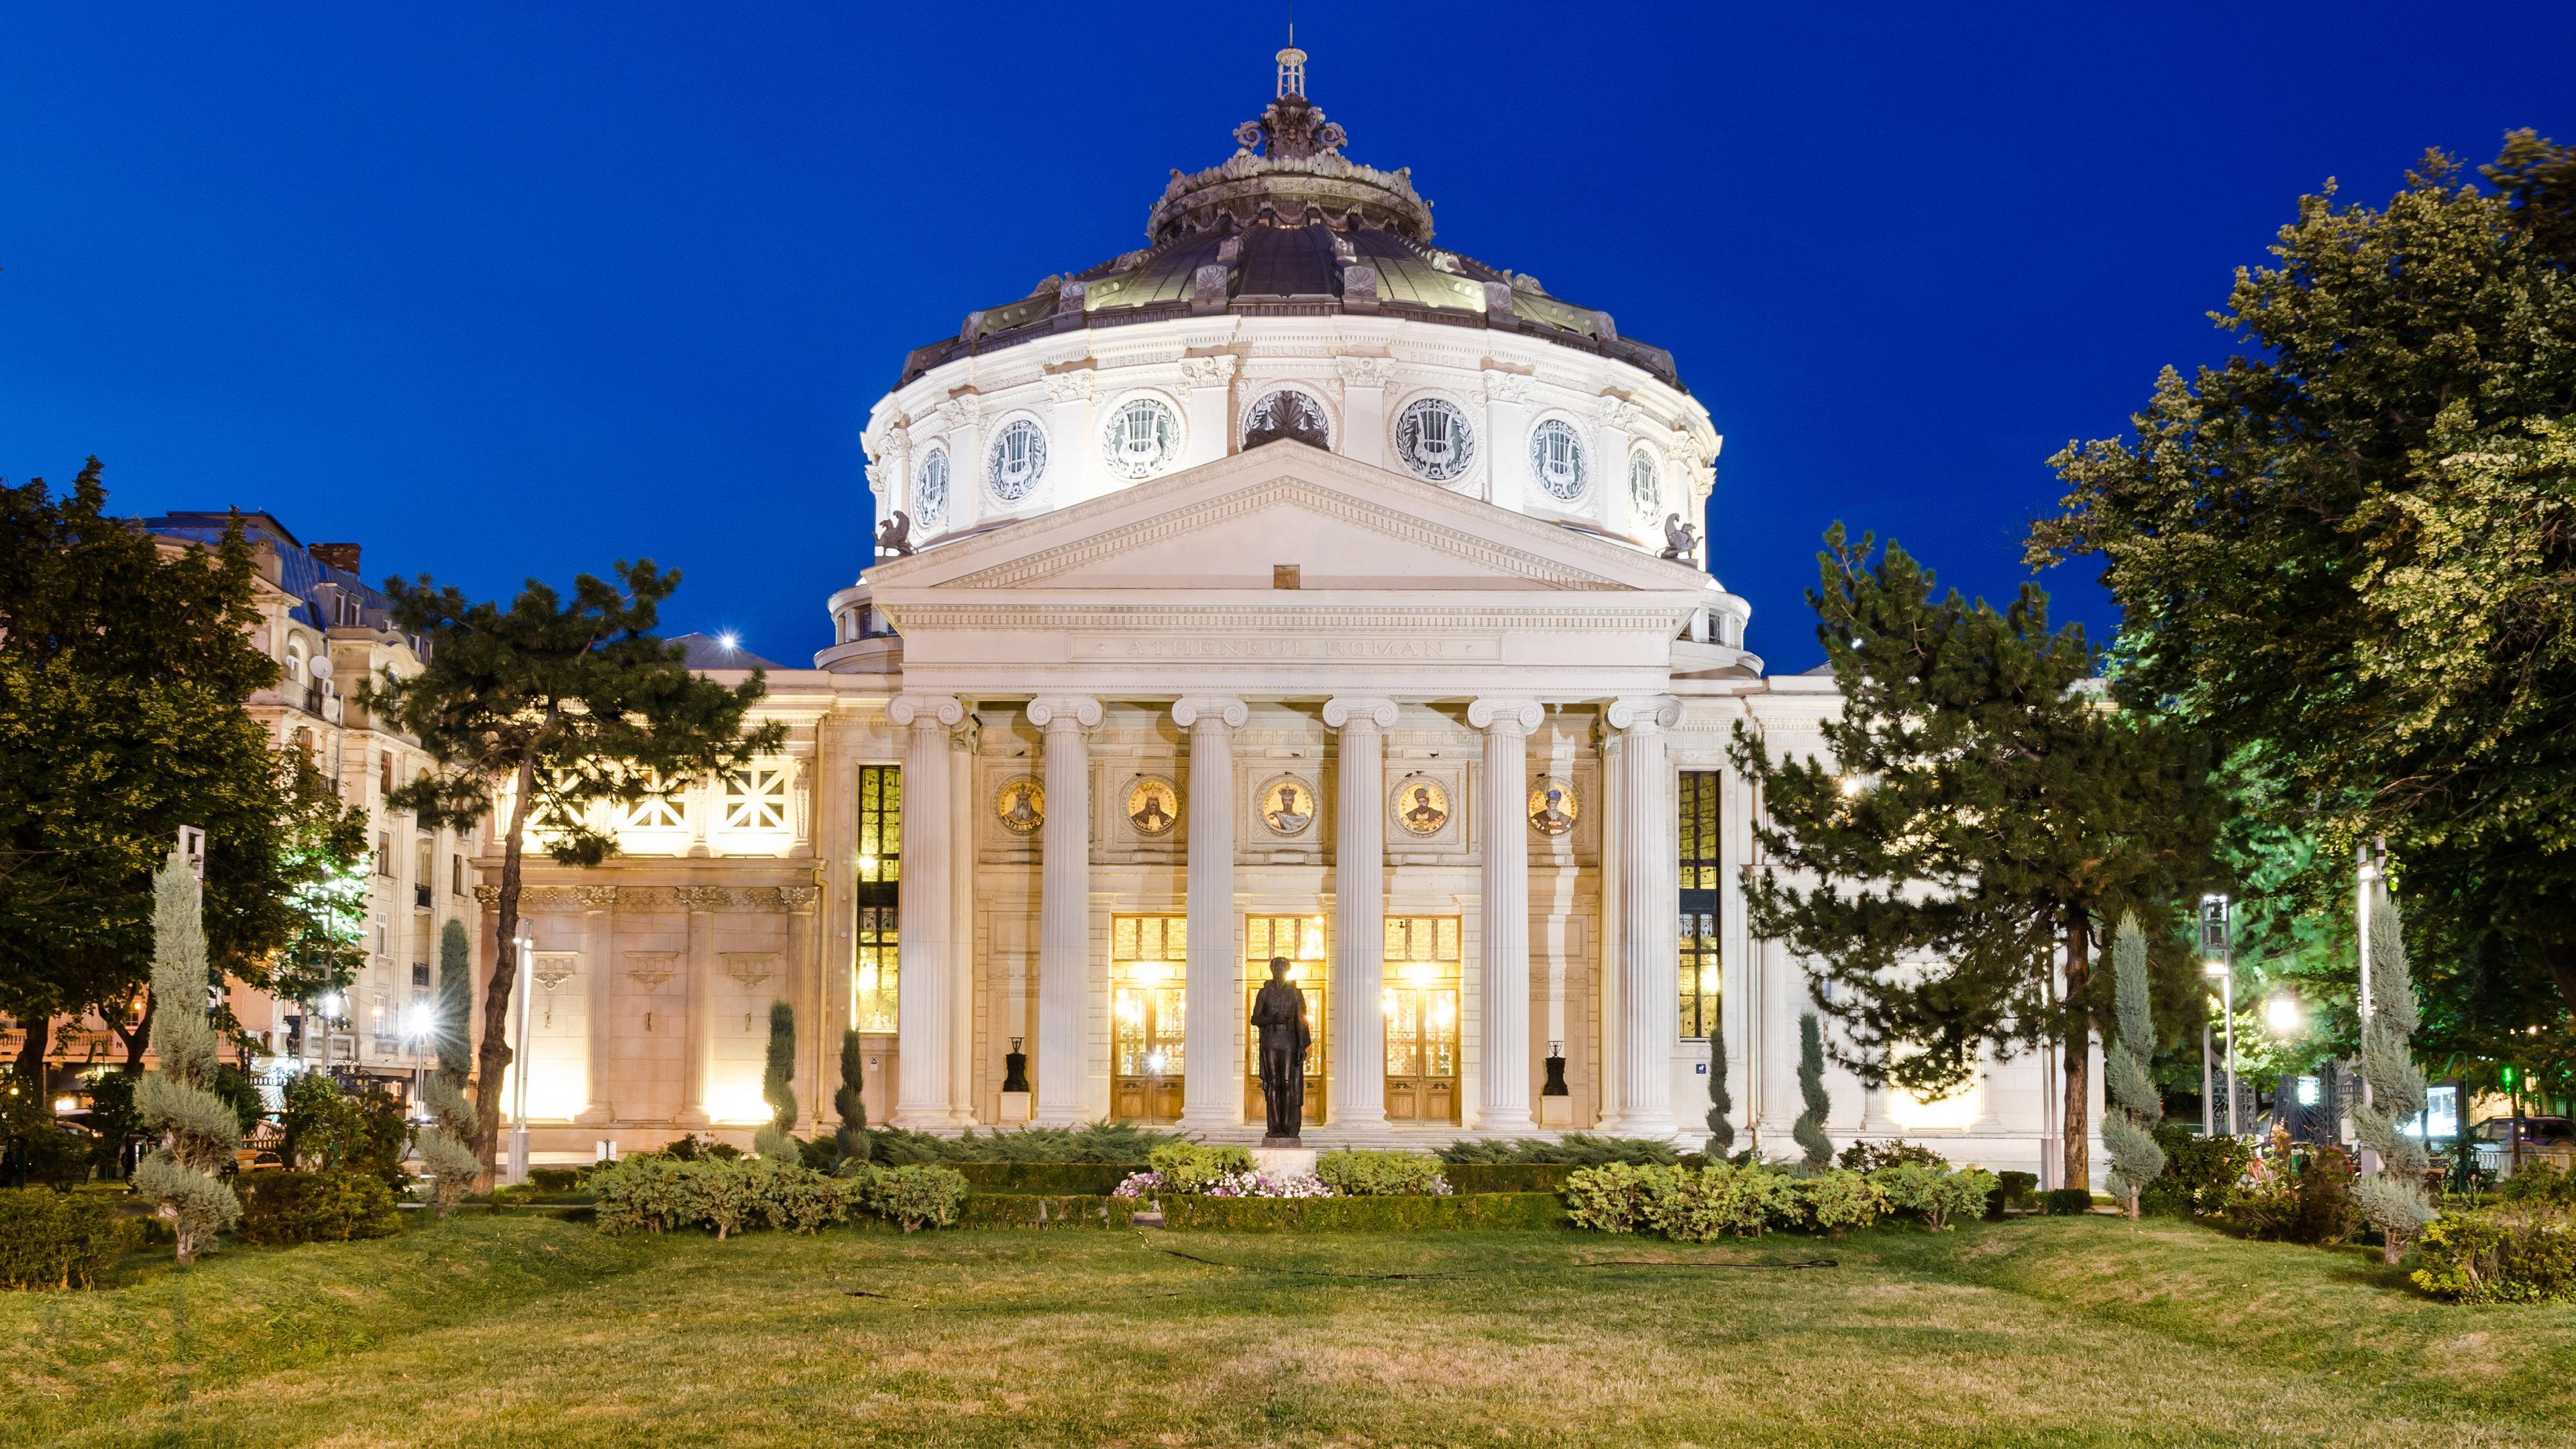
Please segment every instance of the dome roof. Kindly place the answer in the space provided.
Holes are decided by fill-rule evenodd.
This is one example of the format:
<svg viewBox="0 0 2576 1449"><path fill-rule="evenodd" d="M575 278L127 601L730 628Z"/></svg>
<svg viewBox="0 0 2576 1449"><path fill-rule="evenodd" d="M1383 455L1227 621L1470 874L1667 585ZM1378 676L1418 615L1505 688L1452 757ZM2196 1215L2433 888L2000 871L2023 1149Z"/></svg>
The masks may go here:
<svg viewBox="0 0 2576 1449"><path fill-rule="evenodd" d="M1304 95L1303 51L1282 50L1278 95L1259 118L1236 128L1237 153L1220 165L1189 174L1176 171L1147 219L1149 246L1070 274L1048 276L1020 300L970 312L956 336L911 352L897 387L946 362L1064 331L1200 315L1379 315L1515 331L1633 364L1668 384L1681 387L1668 351L1620 337L1609 314L1554 298L1535 280L1433 245L1431 204L1413 191L1409 168L1386 172L1346 160L1347 135Z"/></svg>

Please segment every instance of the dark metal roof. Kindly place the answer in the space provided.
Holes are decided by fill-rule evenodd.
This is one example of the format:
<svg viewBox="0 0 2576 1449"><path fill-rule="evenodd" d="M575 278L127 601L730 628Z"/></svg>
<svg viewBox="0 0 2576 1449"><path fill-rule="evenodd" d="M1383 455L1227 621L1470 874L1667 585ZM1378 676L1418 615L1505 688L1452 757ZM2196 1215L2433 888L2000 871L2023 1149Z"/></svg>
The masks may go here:
<svg viewBox="0 0 2576 1449"><path fill-rule="evenodd" d="M1528 334L1634 365L1681 389L1670 352L1620 337L1609 314L1554 298L1534 278L1493 267L1431 244L1430 204L1412 193L1409 171L1383 172L1348 162L1339 153L1345 137L1302 97L1284 89L1262 118L1237 129L1242 148L1225 164L1194 174L1176 173L1149 220L1150 245L1073 273L1049 276L1021 299L969 313L956 336L915 350L906 358L898 388L947 362L1070 330L1200 315L1385 315Z"/></svg>
<svg viewBox="0 0 2576 1449"><path fill-rule="evenodd" d="M673 636L665 642L683 646L685 666L693 670L721 670L782 669L786 666L752 653L738 644L728 645L722 636L693 632Z"/></svg>

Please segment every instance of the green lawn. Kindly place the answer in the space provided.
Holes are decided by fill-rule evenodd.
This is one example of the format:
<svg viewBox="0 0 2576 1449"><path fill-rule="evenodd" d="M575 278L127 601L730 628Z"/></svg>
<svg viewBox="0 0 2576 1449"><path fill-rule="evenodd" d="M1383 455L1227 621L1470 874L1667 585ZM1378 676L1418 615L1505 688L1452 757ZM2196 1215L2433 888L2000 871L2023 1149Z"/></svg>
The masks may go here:
<svg viewBox="0 0 2576 1449"><path fill-rule="evenodd" d="M2447 1308L2410 1295L2370 1255L2238 1242L2182 1223L2085 1218L1700 1247L1570 1233L1314 1238L1082 1231L611 1240L567 1222L473 1217L382 1242L227 1252L189 1271L140 1265L100 1292L0 1295L0 1444L477 1445L1016 1445L2175 1444L2481 1445L2576 1442L2576 1308ZM1802 1270L1605 1265L1611 1259L1785 1263L1822 1255L1840 1266Z"/></svg>

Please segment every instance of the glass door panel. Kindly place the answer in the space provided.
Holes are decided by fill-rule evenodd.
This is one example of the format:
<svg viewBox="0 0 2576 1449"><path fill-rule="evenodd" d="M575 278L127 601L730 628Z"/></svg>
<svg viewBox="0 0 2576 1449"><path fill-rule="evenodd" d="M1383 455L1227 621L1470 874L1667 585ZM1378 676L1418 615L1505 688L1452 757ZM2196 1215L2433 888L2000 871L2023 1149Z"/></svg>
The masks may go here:
<svg viewBox="0 0 2576 1449"><path fill-rule="evenodd" d="M1390 917L1386 924L1385 983L1382 1002L1385 1038L1385 1100L1390 1121L1459 1122L1460 999L1462 946L1460 917L1441 917Z"/></svg>
<svg viewBox="0 0 2576 1449"><path fill-rule="evenodd" d="M1326 1108L1326 981L1330 970L1322 916L1268 916L1254 915L1246 918L1245 1015L1245 1110L1247 1121L1258 1123L1267 1119L1260 1081L1258 1035L1249 1026L1252 1007L1261 987L1269 981L1269 961L1276 955L1290 959L1290 982L1304 994L1311 1041L1306 1060L1302 1122L1311 1125L1323 1124Z"/></svg>
<svg viewBox="0 0 2576 1449"><path fill-rule="evenodd" d="M1143 1122L1177 1122L1184 1104L1186 1009L1186 929L1184 916L1117 916L1112 922L1112 1116Z"/></svg>

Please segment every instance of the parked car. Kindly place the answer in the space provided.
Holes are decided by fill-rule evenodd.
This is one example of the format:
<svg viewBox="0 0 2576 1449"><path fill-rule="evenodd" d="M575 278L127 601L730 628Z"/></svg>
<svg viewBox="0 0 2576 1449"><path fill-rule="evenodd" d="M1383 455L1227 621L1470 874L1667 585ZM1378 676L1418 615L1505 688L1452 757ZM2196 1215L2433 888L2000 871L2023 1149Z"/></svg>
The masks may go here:
<svg viewBox="0 0 2576 1449"><path fill-rule="evenodd" d="M2527 1151L2531 1148L2576 1147L2576 1122L2566 1117L2544 1116L2527 1116L2522 1119L2522 1141ZM2508 1147L2512 1140L2514 1119L2505 1115L2480 1121L2472 1130L2471 1137L2479 1143Z"/></svg>

